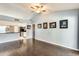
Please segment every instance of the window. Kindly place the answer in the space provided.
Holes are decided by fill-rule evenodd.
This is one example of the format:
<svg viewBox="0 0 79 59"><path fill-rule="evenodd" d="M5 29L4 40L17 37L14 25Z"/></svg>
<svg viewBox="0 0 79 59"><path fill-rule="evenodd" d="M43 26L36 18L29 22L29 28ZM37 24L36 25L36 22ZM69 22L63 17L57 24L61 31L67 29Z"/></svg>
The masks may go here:
<svg viewBox="0 0 79 59"><path fill-rule="evenodd" d="M0 33L6 33L6 26L0 26Z"/></svg>

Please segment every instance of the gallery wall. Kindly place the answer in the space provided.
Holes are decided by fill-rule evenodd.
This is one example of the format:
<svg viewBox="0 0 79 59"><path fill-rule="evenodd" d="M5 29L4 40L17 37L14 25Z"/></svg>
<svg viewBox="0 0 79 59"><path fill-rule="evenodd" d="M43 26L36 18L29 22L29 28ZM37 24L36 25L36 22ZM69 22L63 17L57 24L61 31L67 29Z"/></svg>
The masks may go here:
<svg viewBox="0 0 79 59"><path fill-rule="evenodd" d="M34 19L33 18L34 22L33 22L36 26L36 27L35 31L36 29L35 33L35 37L38 41L39 40L53 44L54 44L68 48L77 50L77 42L78 44L77 39L78 41L77 35L77 31L78 27L77 29L78 22L77 24L78 20L78 9L74 9L76 10L70 10L60 11L54 12L50 12L46 14L42 13L43 14L39 14L39 16ZM60 26L60 20L64 20L67 19L68 21L68 28L65 28L61 29ZM47 22L48 24L48 28L47 29L43 29L43 25L41 29L40 30L37 26L37 24L44 24L42 23ZM51 22L56 22L56 28L49 28L49 23Z"/></svg>

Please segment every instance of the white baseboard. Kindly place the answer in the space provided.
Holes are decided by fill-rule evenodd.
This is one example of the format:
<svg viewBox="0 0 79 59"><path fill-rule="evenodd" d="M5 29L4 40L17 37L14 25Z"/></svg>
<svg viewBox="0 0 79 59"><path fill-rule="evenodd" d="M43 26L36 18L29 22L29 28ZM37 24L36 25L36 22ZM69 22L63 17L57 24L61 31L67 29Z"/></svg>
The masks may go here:
<svg viewBox="0 0 79 59"><path fill-rule="evenodd" d="M79 49L73 48L63 45L57 43L51 42L53 43L43 40L39 40L45 42L46 42L50 44L52 44L63 47L67 48L72 50L79 51Z"/></svg>

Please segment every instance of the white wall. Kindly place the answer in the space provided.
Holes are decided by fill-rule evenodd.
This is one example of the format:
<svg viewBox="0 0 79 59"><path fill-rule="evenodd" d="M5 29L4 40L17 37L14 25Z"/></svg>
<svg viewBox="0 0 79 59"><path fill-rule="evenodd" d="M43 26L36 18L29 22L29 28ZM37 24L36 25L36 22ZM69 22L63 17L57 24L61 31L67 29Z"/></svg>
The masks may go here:
<svg viewBox="0 0 79 59"><path fill-rule="evenodd" d="M13 26L17 27L16 28L16 29L15 31L17 32L18 29L17 28L18 27L22 26L26 26L26 23L22 23L13 21L11 19L14 19L12 18L5 17L5 20L4 18L0 16L0 26L8 26L6 25L10 26L8 25ZM3 43L11 41L19 40L20 34L18 33L3 33L4 34L0 33L0 43ZM10 19L11 21L8 20Z"/></svg>
<svg viewBox="0 0 79 59"><path fill-rule="evenodd" d="M35 18L39 16L39 14L38 14L34 12L33 11L32 17L27 21L27 25L31 25L31 29L27 29L27 27L26 25L27 33L26 31L27 39L29 39L33 38L32 35L33 37L33 33L32 28L33 30L32 25L33 23Z"/></svg>
<svg viewBox="0 0 79 59"><path fill-rule="evenodd" d="M26 32L26 36L28 37L25 38L30 39L32 38L32 27L31 29L27 29ZM30 23L29 25L31 25ZM27 26L25 27L27 28Z"/></svg>
<svg viewBox="0 0 79 59"><path fill-rule="evenodd" d="M57 28L49 29L51 28L45 29L38 29L36 26L36 31L35 36L37 40L39 40L47 42L52 44L56 44L62 46L73 49L77 49L77 28L78 14L78 10L64 10L66 11L52 12L51 12L47 14L41 14L37 17L34 19L33 18L35 25L36 23L36 25L40 23L46 22L50 23L48 22L56 22L57 24ZM61 20L65 20L63 19L68 19L68 28L66 29L60 29L59 26L59 21Z"/></svg>
<svg viewBox="0 0 79 59"><path fill-rule="evenodd" d="M0 32L0 43L2 43L14 41L19 40L18 37L19 39L19 33L7 33L1 34Z"/></svg>

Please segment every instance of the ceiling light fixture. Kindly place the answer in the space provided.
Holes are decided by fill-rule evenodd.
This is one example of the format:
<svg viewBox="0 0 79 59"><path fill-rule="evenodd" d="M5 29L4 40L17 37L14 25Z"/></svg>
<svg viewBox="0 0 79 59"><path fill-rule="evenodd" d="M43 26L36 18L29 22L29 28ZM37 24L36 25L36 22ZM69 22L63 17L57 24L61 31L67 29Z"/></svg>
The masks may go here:
<svg viewBox="0 0 79 59"><path fill-rule="evenodd" d="M43 5L39 4L32 4L31 7L32 11L36 12L37 13L46 12L45 7Z"/></svg>

